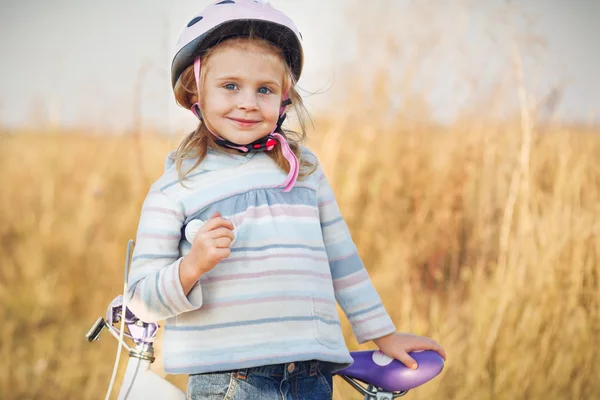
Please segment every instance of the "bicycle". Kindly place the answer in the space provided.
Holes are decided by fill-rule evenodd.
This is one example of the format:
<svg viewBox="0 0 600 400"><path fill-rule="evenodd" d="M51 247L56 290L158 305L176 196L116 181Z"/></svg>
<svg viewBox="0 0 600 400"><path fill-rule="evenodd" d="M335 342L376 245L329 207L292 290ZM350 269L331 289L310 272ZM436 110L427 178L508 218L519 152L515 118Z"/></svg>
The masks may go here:
<svg viewBox="0 0 600 400"><path fill-rule="evenodd" d="M90 343L98 339L100 334L105 328L117 339L120 344L106 398L108 398L112 390L122 348L129 352L129 360L118 396L118 400L136 400L152 398L159 398L167 400L185 400L187 395L174 385L150 370L150 365L155 361L153 344L159 325L155 323L146 323L137 318L126 306L126 298L120 294L108 305L106 317L99 317L85 336ZM409 391L431 380L441 373L445 362L438 353L431 351L411 352L410 354L419 365L418 369L412 370L397 360L390 358L378 350L349 352L355 362L350 366L333 374L343 379L364 396L364 400L391 400L406 395ZM124 293L125 293L134 242L130 240L127 247ZM132 349L124 340L125 337L131 339L135 345ZM113 326L120 323L120 329Z"/></svg>

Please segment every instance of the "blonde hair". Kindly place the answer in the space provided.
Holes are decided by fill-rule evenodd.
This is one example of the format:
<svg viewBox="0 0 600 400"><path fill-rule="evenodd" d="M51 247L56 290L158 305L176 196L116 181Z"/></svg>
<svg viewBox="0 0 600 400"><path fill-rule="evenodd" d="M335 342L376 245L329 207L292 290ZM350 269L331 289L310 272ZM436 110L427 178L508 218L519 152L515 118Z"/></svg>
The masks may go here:
<svg viewBox="0 0 600 400"><path fill-rule="evenodd" d="M317 167L313 162L302 157L300 150L300 144L306 140L305 119L308 114L301 97L295 88L296 83L291 69L285 60L280 48L265 40L251 35L247 37L237 37L226 40L209 49L202 57L202 64L205 65L215 51L223 46L238 46L243 49L250 43L256 44L266 52L276 56L278 60L284 64L285 70L283 85L283 93L287 91L300 125L300 133L279 127L276 131L286 138L291 149L298 159L300 168L299 177L307 176L314 172ZM200 121L197 128L182 141L175 154L175 162L180 182L203 161L206 156L209 147L220 151L237 153L237 150L224 148L217 145L213 136L203 121ZM197 88L192 64L183 71L174 88L175 97L178 104L189 110L198 100ZM265 153L287 174L290 169L290 165L283 155L281 146L277 145L272 150ZM183 161L198 158L193 167L186 171L182 171ZM201 90L206 77L207 68L201 68L200 74Z"/></svg>

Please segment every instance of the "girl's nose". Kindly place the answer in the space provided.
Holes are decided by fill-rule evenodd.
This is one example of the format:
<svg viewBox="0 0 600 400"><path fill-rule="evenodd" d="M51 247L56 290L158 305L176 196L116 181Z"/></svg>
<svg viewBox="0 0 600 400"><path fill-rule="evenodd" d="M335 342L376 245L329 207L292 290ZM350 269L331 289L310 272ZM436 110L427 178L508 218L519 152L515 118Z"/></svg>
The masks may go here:
<svg viewBox="0 0 600 400"><path fill-rule="evenodd" d="M246 92L242 92L239 97L239 99L238 108L246 110L254 110L258 108L257 98L255 93L248 91Z"/></svg>

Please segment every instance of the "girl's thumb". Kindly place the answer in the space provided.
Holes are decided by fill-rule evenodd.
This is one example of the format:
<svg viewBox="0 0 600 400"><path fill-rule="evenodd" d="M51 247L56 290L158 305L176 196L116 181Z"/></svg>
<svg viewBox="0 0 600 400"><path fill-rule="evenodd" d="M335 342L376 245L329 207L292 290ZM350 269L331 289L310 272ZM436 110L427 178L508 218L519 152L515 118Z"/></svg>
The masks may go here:
<svg viewBox="0 0 600 400"><path fill-rule="evenodd" d="M212 219L221 217L221 213L220 212L216 212L209 218Z"/></svg>

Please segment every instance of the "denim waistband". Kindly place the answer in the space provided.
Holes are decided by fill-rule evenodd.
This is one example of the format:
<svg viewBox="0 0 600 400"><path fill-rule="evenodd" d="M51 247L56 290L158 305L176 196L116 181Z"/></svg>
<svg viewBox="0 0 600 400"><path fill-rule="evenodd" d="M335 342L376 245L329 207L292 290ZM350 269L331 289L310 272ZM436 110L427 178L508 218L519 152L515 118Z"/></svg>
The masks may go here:
<svg viewBox="0 0 600 400"><path fill-rule="evenodd" d="M309 375L314 376L323 364L317 360L312 360L310 361L305 361L261 366L244 369L236 370L238 377L243 377L250 373L264 375L276 378L280 378L284 376L289 376L301 374L307 372Z"/></svg>

